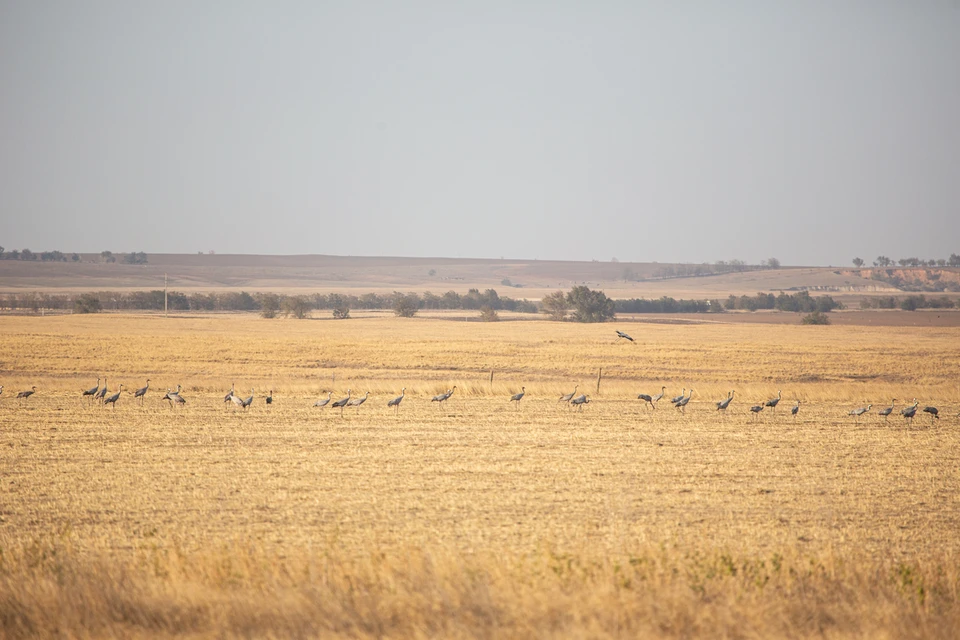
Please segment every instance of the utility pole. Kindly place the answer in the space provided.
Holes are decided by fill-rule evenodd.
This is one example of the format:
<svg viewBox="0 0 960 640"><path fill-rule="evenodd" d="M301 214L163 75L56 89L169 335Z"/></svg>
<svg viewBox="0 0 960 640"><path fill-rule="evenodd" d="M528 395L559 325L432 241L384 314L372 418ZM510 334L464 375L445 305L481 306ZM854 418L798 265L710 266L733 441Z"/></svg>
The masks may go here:
<svg viewBox="0 0 960 640"><path fill-rule="evenodd" d="M164 277L164 314L165 318L167 317L168 309L167 283L167 275L165 272Z"/></svg>

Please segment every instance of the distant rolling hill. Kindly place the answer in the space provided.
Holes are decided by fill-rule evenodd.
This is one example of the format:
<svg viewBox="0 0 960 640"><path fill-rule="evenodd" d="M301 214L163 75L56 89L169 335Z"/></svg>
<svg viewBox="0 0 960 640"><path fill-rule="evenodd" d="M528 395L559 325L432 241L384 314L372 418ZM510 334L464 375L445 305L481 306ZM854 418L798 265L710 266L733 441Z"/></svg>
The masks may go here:
<svg viewBox="0 0 960 640"><path fill-rule="evenodd" d="M661 277L665 272L690 270L692 266L647 263L448 258L352 257L317 255L288 256L185 254L150 254L146 266L102 262L99 255L87 254L78 262L0 261L0 292L31 290L45 292L161 289L167 275L169 289L187 292L233 290L284 292L345 292L356 293L402 291L465 292L470 288L495 289L502 295L518 298L538 299L549 292L581 284L600 289L615 298L658 298L665 295L680 298L713 298L773 291L807 289L839 295L897 292L894 287L861 276L857 270L820 267L792 267L686 277Z"/></svg>

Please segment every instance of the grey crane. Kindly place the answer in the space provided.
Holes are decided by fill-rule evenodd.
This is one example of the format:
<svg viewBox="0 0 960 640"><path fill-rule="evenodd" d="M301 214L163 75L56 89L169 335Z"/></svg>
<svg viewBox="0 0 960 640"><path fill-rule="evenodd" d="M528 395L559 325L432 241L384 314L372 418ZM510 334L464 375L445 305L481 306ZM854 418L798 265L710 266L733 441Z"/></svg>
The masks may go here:
<svg viewBox="0 0 960 640"><path fill-rule="evenodd" d="M145 396L149 388L150 379L147 379L144 387L137 389L134 393L134 397L140 399L140 403L142 404Z"/></svg>
<svg viewBox="0 0 960 640"><path fill-rule="evenodd" d="M750 411L753 413L755 417L758 417L760 412L763 411L765 405L761 404L762 405L755 405L750 407Z"/></svg>
<svg viewBox="0 0 960 640"><path fill-rule="evenodd" d="M337 401L333 402L332 407L335 408L340 408L341 412L341 417L343 413L343 408L346 406L350 399L351 395L351 389L348 389L346 397L342 398Z"/></svg>
<svg viewBox="0 0 960 640"><path fill-rule="evenodd" d="M791 409L791 413L794 418L795 419L799 411L801 401L797 400L795 406Z"/></svg>
<svg viewBox="0 0 960 640"><path fill-rule="evenodd" d="M22 391L18 393L17 398L22 404L22 401L27 399L36 392L36 386L32 386L31 389Z"/></svg>
<svg viewBox="0 0 960 640"><path fill-rule="evenodd" d="M685 396L686 389L684 387L680 395L671 399L671 403L675 405L682 400Z"/></svg>
<svg viewBox="0 0 960 640"><path fill-rule="evenodd" d="M931 406L926 406L922 411L931 415L931 423L934 418L939 420L939 412L937 407Z"/></svg>
<svg viewBox="0 0 960 640"><path fill-rule="evenodd" d="M315 402L313 406L321 408L327 406L331 402L332 396L332 391L328 393L328 397L325 399L319 399Z"/></svg>
<svg viewBox="0 0 960 640"><path fill-rule="evenodd" d="M245 410L252 405L254 399L255 389L251 389L251 395L247 399L243 400L241 406Z"/></svg>
<svg viewBox="0 0 960 640"><path fill-rule="evenodd" d="M731 390L726 398L716 403L717 410L719 411L723 410L724 411L728 408L733 399L736 390Z"/></svg>
<svg viewBox="0 0 960 640"><path fill-rule="evenodd" d="M520 392L511 396L510 399L511 402L517 402L517 407L519 410L520 402L525 394L525 387L521 386L521 392Z"/></svg>
<svg viewBox="0 0 960 640"><path fill-rule="evenodd" d="M560 396L557 402L571 402L575 395L579 385L575 385L574 391L569 394L565 394Z"/></svg>
<svg viewBox="0 0 960 640"><path fill-rule="evenodd" d="M616 330L616 333L618 337L618 341L620 339L625 339L631 342L635 342L633 338L624 332L620 331L621 330Z"/></svg>
<svg viewBox="0 0 960 640"><path fill-rule="evenodd" d="M273 403L273 390L271 389L269 394L266 398L265 401L268 405Z"/></svg>
<svg viewBox="0 0 960 640"><path fill-rule="evenodd" d="M685 413L685 407L689 402L692 397L693 391L695 390L691 389L688 395L675 404L675 407L680 409L682 413Z"/></svg>
<svg viewBox="0 0 960 640"><path fill-rule="evenodd" d="M106 395L108 391L107 382L106 376L103 380L103 387L93 396L94 400L100 401L102 402Z"/></svg>
<svg viewBox="0 0 960 640"><path fill-rule="evenodd" d="M860 416L870 411L872 404L868 404L866 407L862 407L856 408L850 411L847 415L851 415L855 416L855 421L859 422L858 421Z"/></svg>
<svg viewBox="0 0 960 640"><path fill-rule="evenodd" d="M230 402L234 396L235 390L235 383L232 383L231 388L231 389L224 397L224 403Z"/></svg>
<svg viewBox="0 0 960 640"><path fill-rule="evenodd" d="M645 401L651 408L656 409L655 404L664 396L665 386L662 386L660 394L653 396L646 394L642 393L638 395L638 399Z"/></svg>
<svg viewBox="0 0 960 640"><path fill-rule="evenodd" d="M393 406L395 409L395 414L398 414L400 404L404 398L405 394L405 387L403 387L400 396L394 398L387 403L388 408Z"/></svg>
<svg viewBox="0 0 960 640"><path fill-rule="evenodd" d="M369 391L362 397L354 398L348 401L347 406L354 407L358 407L364 403L367 399L369 395Z"/></svg>
<svg viewBox="0 0 960 640"><path fill-rule="evenodd" d="M582 411L583 405L590 403L588 396L584 394L579 395L571 400L571 405L576 406L578 411Z"/></svg>
<svg viewBox="0 0 960 640"><path fill-rule="evenodd" d="M885 421L886 421L888 417L893 411L895 407L896 399L894 398L891 405L882 409L878 411L878 415L883 416Z"/></svg>
<svg viewBox="0 0 960 640"><path fill-rule="evenodd" d="M99 390L100 378L99 376L97 379L97 384L92 388L82 391L82 397L90 396L95 397Z"/></svg>
<svg viewBox="0 0 960 640"><path fill-rule="evenodd" d="M174 405L179 405L181 406L186 404L186 400L180 394L176 394L173 398L173 401L172 401Z"/></svg>
<svg viewBox="0 0 960 640"><path fill-rule="evenodd" d="M431 400L431 402L438 402L438 406L451 397L457 388L455 384L452 389L450 389L445 393L434 396Z"/></svg>
<svg viewBox="0 0 960 640"><path fill-rule="evenodd" d="M171 403L171 407L175 401L176 403L182 388L178 383L176 391L172 391L172 390L168 388L167 392L161 400L166 400Z"/></svg>
<svg viewBox="0 0 960 640"><path fill-rule="evenodd" d="M780 390L778 390L778 397L774 398L768 400L764 403L766 407L771 407L775 411L777 405L780 401L782 395Z"/></svg>
<svg viewBox="0 0 960 640"><path fill-rule="evenodd" d="M228 399L233 403L235 408L245 408L244 400L237 395L231 394Z"/></svg>
<svg viewBox="0 0 960 640"><path fill-rule="evenodd" d="M901 414L905 419L912 420L916 413L919 403L915 397L913 406L901 408Z"/></svg>
<svg viewBox="0 0 960 640"><path fill-rule="evenodd" d="M123 385L120 384L117 392L109 397L105 398L103 402L104 406L108 404L112 404L115 410L116 403L120 397L122 392Z"/></svg>

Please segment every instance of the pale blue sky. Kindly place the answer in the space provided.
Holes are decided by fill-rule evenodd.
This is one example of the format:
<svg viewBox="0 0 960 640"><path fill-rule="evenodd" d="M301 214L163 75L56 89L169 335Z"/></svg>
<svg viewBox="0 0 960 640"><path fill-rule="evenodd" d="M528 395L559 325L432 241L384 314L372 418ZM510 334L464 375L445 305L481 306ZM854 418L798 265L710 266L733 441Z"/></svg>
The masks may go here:
<svg viewBox="0 0 960 640"><path fill-rule="evenodd" d="M169 2L0 0L0 245L34 250L256 253L492 257L696 262L777 257L785 264L847 264L852 257L945 257L960 250L960 10L957 2L431 2Z"/></svg>

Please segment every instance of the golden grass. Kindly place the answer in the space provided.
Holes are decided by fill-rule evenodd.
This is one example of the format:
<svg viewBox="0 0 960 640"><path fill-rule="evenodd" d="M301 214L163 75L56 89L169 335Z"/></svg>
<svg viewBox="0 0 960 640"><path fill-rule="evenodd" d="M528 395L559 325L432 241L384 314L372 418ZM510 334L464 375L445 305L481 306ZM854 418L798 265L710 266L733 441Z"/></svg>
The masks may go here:
<svg viewBox="0 0 960 640"><path fill-rule="evenodd" d="M534 322L482 324L438 320L272 321L250 318L73 317L0 319L3 396L0 411L0 636L483 636L950 637L960 625L960 539L959 329L705 325L644 327L635 344L614 341L613 327ZM142 408L124 394L115 410L81 402L79 392L102 374L132 390L150 376L154 389L184 384L187 406L174 410L151 391ZM846 412L855 405L915 397L941 408L941 421L918 415L913 424L868 414L857 423ZM698 391L684 415L665 404L650 412L635 397L663 385L671 396L692 385ZM343 413L310 406L325 388L340 395L372 392L366 404ZM255 386L259 400L245 413L221 402L232 381L244 396ZM555 402L576 383L594 399L581 413ZM746 406L777 394L785 392L778 411L753 418ZM739 393L727 415L718 415L712 404L732 388ZM404 385L408 393L397 417L385 405ZM455 384L459 391L441 407L428 397ZM20 406L11 396L35 383L39 392ZM528 392L518 409L506 400L523 384ZM795 397L805 401L796 421L787 412ZM272 387L276 403L268 407L260 399ZM597 368L606 371L599 395L595 390Z"/></svg>

